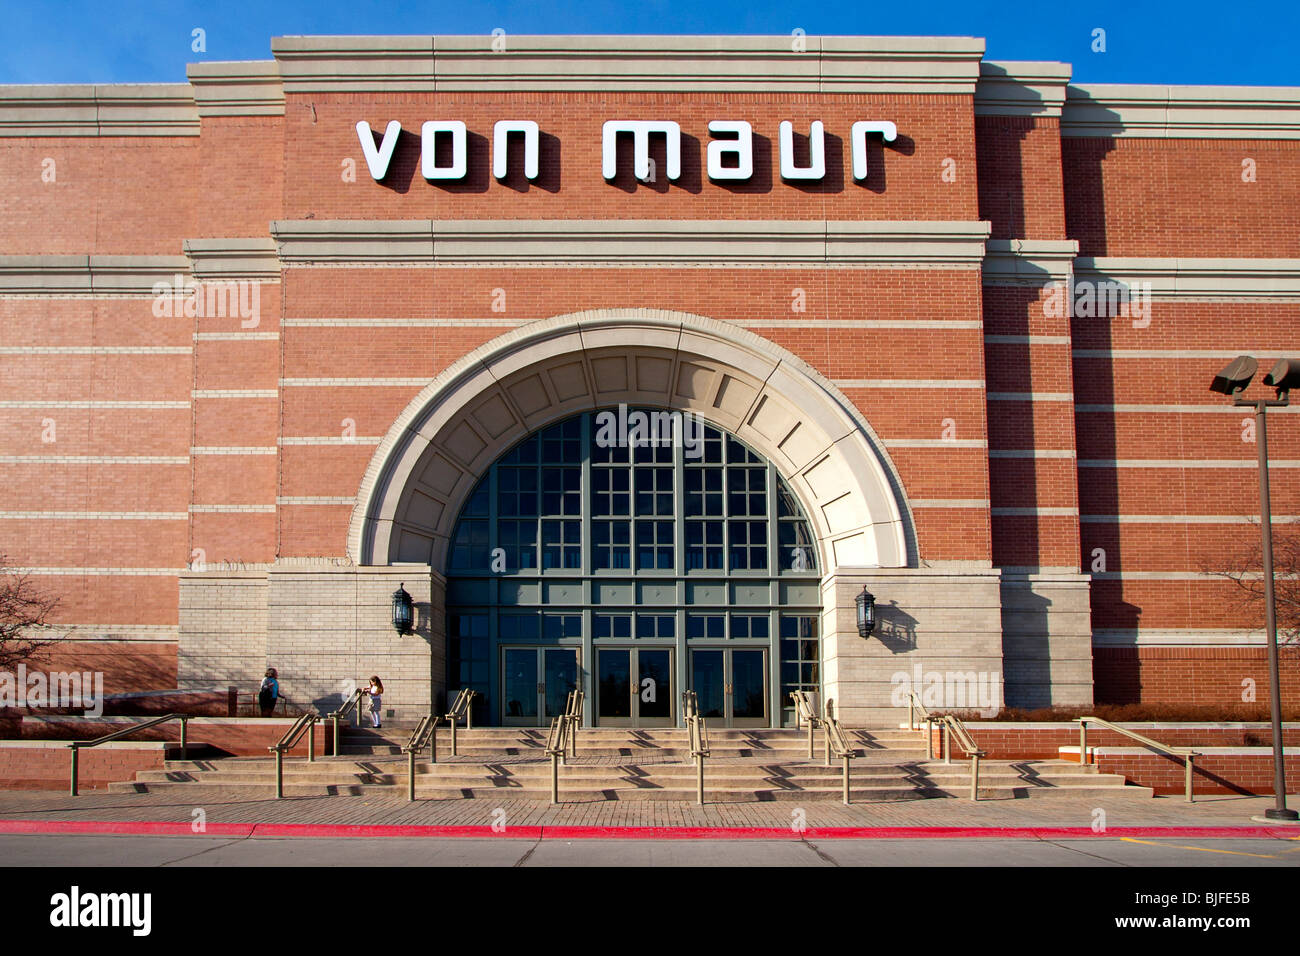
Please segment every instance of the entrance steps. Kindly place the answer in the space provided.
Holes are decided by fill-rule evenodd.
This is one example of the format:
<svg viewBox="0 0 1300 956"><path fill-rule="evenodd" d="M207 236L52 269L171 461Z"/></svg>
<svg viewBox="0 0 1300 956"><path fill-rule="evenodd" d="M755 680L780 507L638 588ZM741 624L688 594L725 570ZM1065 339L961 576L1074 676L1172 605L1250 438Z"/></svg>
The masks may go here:
<svg viewBox="0 0 1300 956"><path fill-rule="evenodd" d="M561 802L641 799L695 802L695 770L683 729L603 729L578 731L578 754L559 769ZM712 755L705 763L706 802L809 801L841 799L842 765L823 766L821 732L817 733L815 759L808 760L806 730L721 728L709 731ZM450 729L439 729L438 762L430 762L428 751L416 757L416 799L550 799L550 766L543 730L489 727L458 731L458 757L450 756ZM927 759L919 734L901 730L858 730L848 734L859 755L851 764L852 800L866 802L969 795L969 760L948 763ZM408 760L399 752L406 733L385 728L375 731L350 730L343 735L343 753L311 762L297 755L284 761L285 796L406 794ZM1093 766L1058 760L1000 761L981 761L980 796L987 799L1054 794L1097 795L1119 791L1151 795L1151 790L1127 786L1123 776L1098 773ZM157 792L205 784L267 794L274 793L274 758L167 761L163 770L140 771L133 782L110 785L117 792Z"/></svg>

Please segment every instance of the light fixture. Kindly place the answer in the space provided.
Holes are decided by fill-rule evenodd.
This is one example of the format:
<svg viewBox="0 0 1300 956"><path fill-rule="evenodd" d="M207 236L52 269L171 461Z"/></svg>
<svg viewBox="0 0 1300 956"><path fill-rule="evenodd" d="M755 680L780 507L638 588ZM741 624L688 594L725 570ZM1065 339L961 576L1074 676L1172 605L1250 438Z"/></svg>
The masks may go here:
<svg viewBox="0 0 1300 956"><path fill-rule="evenodd" d="M414 605L410 594L404 590L404 582L392 595L392 625L399 635L412 633L414 620Z"/></svg>
<svg viewBox="0 0 1300 956"><path fill-rule="evenodd" d="M864 638L869 637L875 627L875 597L864 587L862 592L856 596L857 619L857 626L859 635Z"/></svg>

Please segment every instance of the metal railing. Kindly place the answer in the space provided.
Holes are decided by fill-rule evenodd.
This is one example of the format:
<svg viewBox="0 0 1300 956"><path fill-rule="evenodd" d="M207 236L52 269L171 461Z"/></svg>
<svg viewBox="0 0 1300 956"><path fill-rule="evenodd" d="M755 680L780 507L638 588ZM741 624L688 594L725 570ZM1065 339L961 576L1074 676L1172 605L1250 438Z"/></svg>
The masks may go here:
<svg viewBox="0 0 1300 956"><path fill-rule="evenodd" d="M845 805L851 804L851 780L850 761L856 757L856 749L851 746L840 723L833 715L833 701L828 700L826 712L821 719L825 734L826 765L830 767L830 758L832 753L842 761L843 772L842 777L842 800Z"/></svg>
<svg viewBox="0 0 1300 956"><path fill-rule="evenodd" d="M689 746L690 753L696 764L697 804L704 805L704 760L711 755L705 718L699 714L696 691L688 690L682 693L683 713L688 732Z"/></svg>
<svg viewBox="0 0 1300 956"><path fill-rule="evenodd" d="M408 801L415 801L415 756L426 747L431 747L433 764L437 762L436 728L442 716L433 714L424 715L402 749L408 756Z"/></svg>
<svg viewBox="0 0 1300 956"><path fill-rule="evenodd" d="M365 694L365 689L357 688L337 711L332 712L325 717L333 722L333 756L338 756L340 743L339 724L340 719L346 717L350 710L355 712L358 726L360 726L361 719L360 710L360 700Z"/></svg>
<svg viewBox="0 0 1300 956"><path fill-rule="evenodd" d="M1166 745L1105 720L1092 716L1076 718L1080 726L1080 741L1079 745L1081 765L1088 763L1087 754L1087 723L1095 723L1134 740L1149 748L1174 757L1180 757L1184 760L1185 774L1185 800L1189 803L1194 802L1193 792L1194 760L1202 754L1191 748Z"/></svg>
<svg viewBox="0 0 1300 956"><path fill-rule="evenodd" d="M815 728L821 724L821 720L807 691L791 691L790 696L794 702L795 706L796 730L805 722L808 728L808 757L810 761L815 758Z"/></svg>
<svg viewBox="0 0 1300 956"><path fill-rule="evenodd" d="M466 722L466 730L472 730L472 710L471 705L478 692L468 688L462 688L458 693L451 707L444 718L450 726L451 732L451 754L458 757L457 729L459 720L463 718Z"/></svg>
<svg viewBox="0 0 1300 956"><path fill-rule="evenodd" d="M558 778L558 766L564 759L568 746L567 738L569 730L570 722L566 715L560 715L553 718L551 725L545 752L551 759L551 801L553 805L559 803Z"/></svg>
<svg viewBox="0 0 1300 956"><path fill-rule="evenodd" d="M283 760L285 751L293 749L305 731L308 737L308 762L314 762L315 752L314 724L321 719L317 714L309 712L300 716L276 744L269 746L267 749L275 753L276 763L276 799L283 798Z"/></svg>
<svg viewBox="0 0 1300 956"><path fill-rule="evenodd" d="M580 689L576 688L568 693L564 715L564 719L569 723L567 734L570 745L570 752L572 756L577 757L577 731L581 725L585 693Z"/></svg>
<svg viewBox="0 0 1300 956"><path fill-rule="evenodd" d="M102 744L121 739L133 733L160 725L171 720L179 720L181 725L180 736L181 760L187 759L187 721L193 719L189 715L169 714L135 726L123 729L89 741L73 741L68 744L71 751L70 784L70 795L79 796L79 750L98 746Z"/></svg>
<svg viewBox="0 0 1300 956"><path fill-rule="evenodd" d="M970 799L978 802L978 788L980 760L988 754L978 746L961 720L953 715L938 715L930 713L916 693L908 694L909 729L918 731L917 720L925 722L926 759L933 759L933 726L941 727L943 738L943 759L945 764L951 764L951 744L954 739L958 745L971 760L971 780Z"/></svg>
<svg viewBox="0 0 1300 956"><path fill-rule="evenodd" d="M971 779L970 800L978 801L978 787L980 763L981 758L986 756L987 752L979 748L960 719L953 715L943 715L939 719L944 728L944 764L951 764L950 744L953 739L971 760Z"/></svg>

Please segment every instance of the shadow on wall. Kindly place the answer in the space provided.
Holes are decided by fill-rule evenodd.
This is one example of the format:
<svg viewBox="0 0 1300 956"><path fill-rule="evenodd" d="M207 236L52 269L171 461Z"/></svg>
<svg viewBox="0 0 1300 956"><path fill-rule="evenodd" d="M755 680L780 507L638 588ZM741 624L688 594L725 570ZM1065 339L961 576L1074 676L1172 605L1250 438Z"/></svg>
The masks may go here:
<svg viewBox="0 0 1300 956"><path fill-rule="evenodd" d="M891 600L889 605L876 605L877 622L875 635L885 647L895 654L915 650L917 642L916 626L919 621L899 606L897 600Z"/></svg>
<svg viewBox="0 0 1300 956"><path fill-rule="evenodd" d="M1004 583L1002 591L1003 668L1004 706L1025 709L1048 707L1053 704L1051 673L1052 652L1049 635L1049 616L1053 601L1024 587L1015 587L1014 603L1008 600L1008 586ZM1017 635L1017 643L1010 647L1006 646L1007 634ZM1022 674L1008 674L1012 661L1022 670Z"/></svg>
<svg viewBox="0 0 1300 956"><path fill-rule="evenodd" d="M1103 166L1107 155L1115 149L1115 141L1108 138L1062 137L1062 159L1067 235L1078 241L1081 258L1108 255ZM1093 627L1136 632L1143 608L1125 601L1120 580L1096 576L1101 573L1122 571L1124 563L1118 524L1080 521L1081 569L1094 575L1090 596ZM1100 661L1094 654L1094 693L1097 703L1116 704L1136 702L1141 696L1141 677L1135 652ZM1116 414L1112 411L1075 411L1077 460L1109 460L1120 458ZM1072 370L1078 404L1104 406L1122 403L1127 397L1117 392L1113 362L1077 359ZM1112 515L1120 513L1119 472L1114 469L1089 469L1079 482L1080 516ZM1131 321L1126 318L1071 317L1071 339L1075 348L1109 350L1115 345L1116 323ZM1090 121L1108 121L1118 127L1119 115L1098 109L1078 88L1068 88L1069 105L1088 108Z"/></svg>

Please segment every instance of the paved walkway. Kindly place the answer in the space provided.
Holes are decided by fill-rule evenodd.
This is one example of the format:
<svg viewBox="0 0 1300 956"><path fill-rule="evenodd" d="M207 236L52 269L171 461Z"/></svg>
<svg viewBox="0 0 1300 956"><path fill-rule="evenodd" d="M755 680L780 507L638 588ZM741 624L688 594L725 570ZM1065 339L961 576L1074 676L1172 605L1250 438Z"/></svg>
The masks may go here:
<svg viewBox="0 0 1300 956"><path fill-rule="evenodd" d="M1083 798L1059 795L972 801L950 798L863 803L846 807L836 802L696 804L660 801L597 801L550 806L547 802L499 797L408 801L401 795L287 797L251 796L247 789L195 785L184 790L137 794L90 792L74 798L62 793L0 791L0 827L10 829L15 821L84 821L192 823L200 818L208 824L292 824L353 827L551 827L749 829L889 828L1062 828L1099 833L1138 828L1260 828L1252 819L1274 804L1271 797L1204 797L1189 806L1181 797L1152 797L1122 794ZM1300 836L1300 828L1278 828L1277 836ZM1300 799L1290 798L1289 806L1300 806Z"/></svg>

